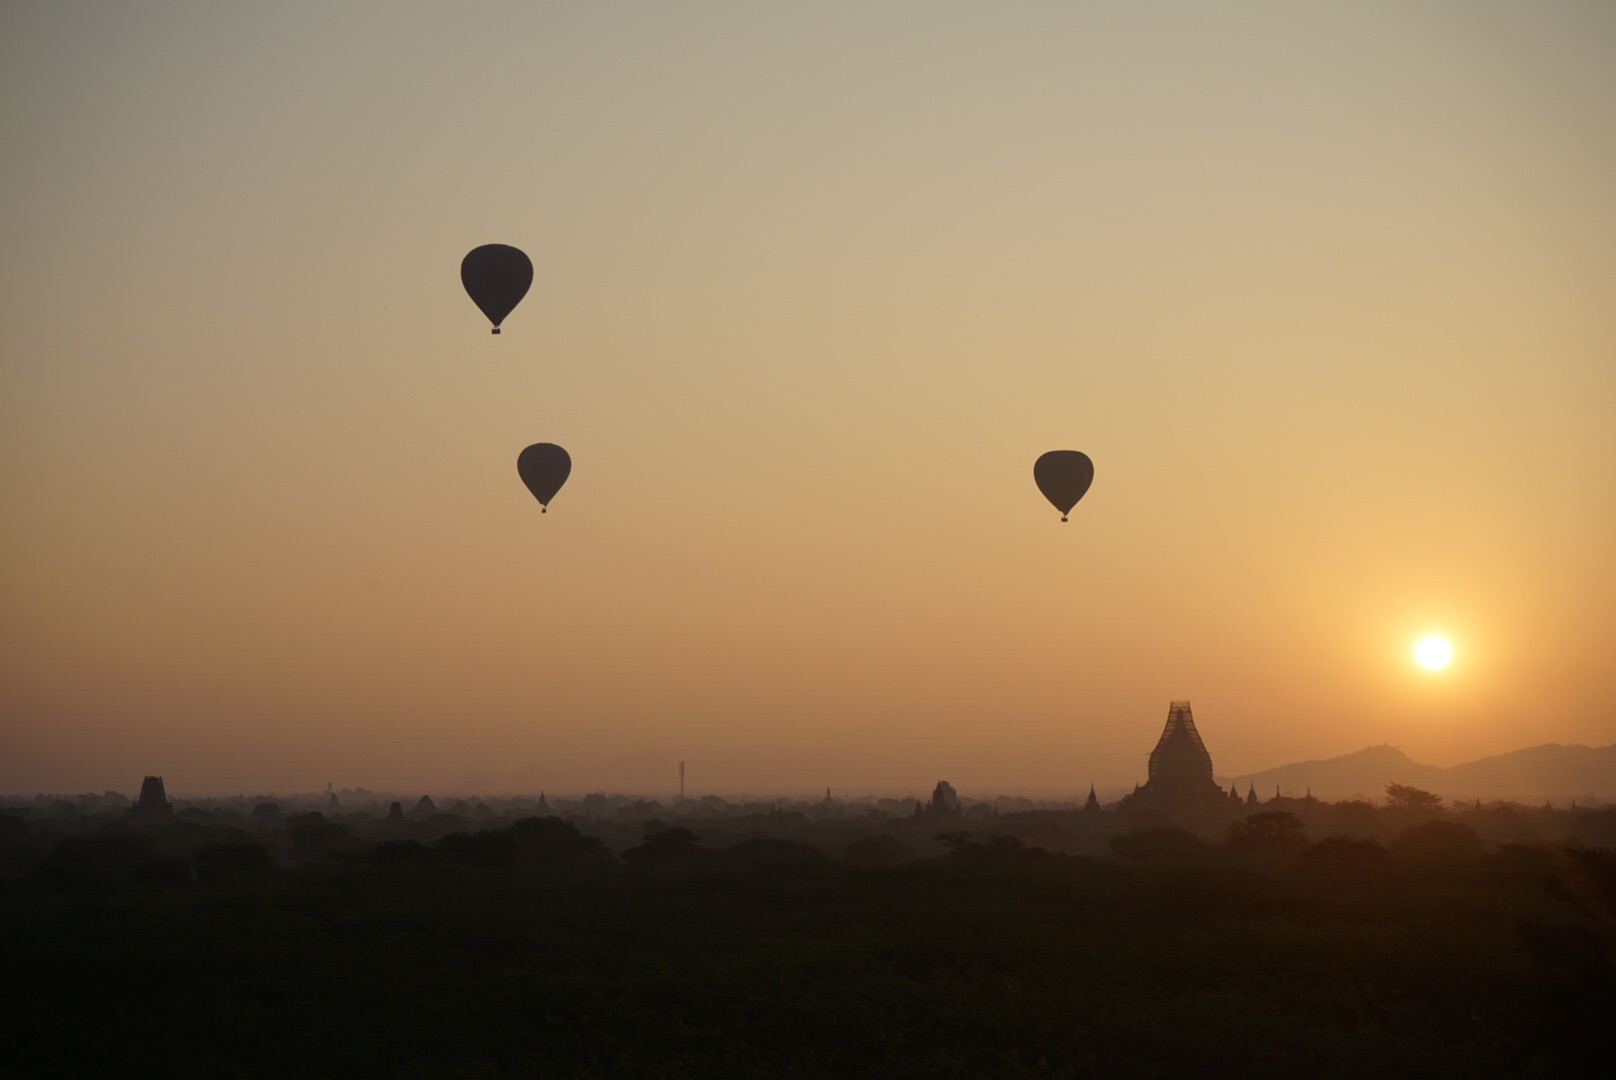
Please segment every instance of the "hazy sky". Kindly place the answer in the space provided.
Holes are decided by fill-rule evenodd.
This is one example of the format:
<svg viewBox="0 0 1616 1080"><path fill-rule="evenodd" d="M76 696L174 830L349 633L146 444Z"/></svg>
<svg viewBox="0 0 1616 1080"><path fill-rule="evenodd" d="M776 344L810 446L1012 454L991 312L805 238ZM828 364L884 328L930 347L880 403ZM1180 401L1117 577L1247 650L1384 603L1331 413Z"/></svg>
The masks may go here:
<svg viewBox="0 0 1616 1080"><path fill-rule="evenodd" d="M383 788L442 792L672 790L685 758L691 792L929 792L1076 792L1140 781L1171 698L1188 698L1221 775L1390 742L1435 765L1545 742L1616 743L1616 4L917 4L10 3L0 23L0 792L134 790L149 771L178 792ZM457 281L463 253L488 241L523 247L537 266L533 290L495 338ZM1080 448L1096 463L1094 487L1064 526L1030 479L1038 453ZM541 440L571 451L573 476L543 517L515 474L517 452ZM1435 675L1412 663L1413 640L1431 630L1452 638L1455 662Z"/></svg>

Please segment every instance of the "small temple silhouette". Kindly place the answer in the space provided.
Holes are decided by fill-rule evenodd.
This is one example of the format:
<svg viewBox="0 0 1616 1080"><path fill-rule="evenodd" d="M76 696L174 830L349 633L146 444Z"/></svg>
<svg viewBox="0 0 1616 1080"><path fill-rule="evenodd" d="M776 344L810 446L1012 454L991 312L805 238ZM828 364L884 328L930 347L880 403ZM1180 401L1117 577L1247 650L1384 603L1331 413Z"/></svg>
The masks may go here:
<svg viewBox="0 0 1616 1080"><path fill-rule="evenodd" d="M172 816L172 807L166 795L162 776L144 776L139 797L131 813L132 819L142 822L167 822Z"/></svg>
<svg viewBox="0 0 1616 1080"><path fill-rule="evenodd" d="M917 803L913 816L915 820L931 819L936 820L949 820L959 818L962 813L960 798L951 783L945 780L940 780L934 789L929 804Z"/></svg>

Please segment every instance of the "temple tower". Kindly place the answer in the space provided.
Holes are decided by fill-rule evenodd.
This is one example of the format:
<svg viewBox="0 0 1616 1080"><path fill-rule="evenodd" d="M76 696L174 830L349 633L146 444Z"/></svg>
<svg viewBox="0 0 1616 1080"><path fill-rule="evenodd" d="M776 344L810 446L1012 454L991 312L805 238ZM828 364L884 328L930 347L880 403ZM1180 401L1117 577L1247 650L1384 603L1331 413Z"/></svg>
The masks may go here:
<svg viewBox="0 0 1616 1080"><path fill-rule="evenodd" d="M1170 701L1170 711L1164 730L1155 748L1149 756L1149 786L1193 790L1215 784L1211 758L1195 726L1189 700Z"/></svg>
<svg viewBox="0 0 1616 1080"><path fill-rule="evenodd" d="M139 797L131 815L135 820L149 822L168 821L172 815L172 809L166 795L162 776L145 776L143 781Z"/></svg>
<svg viewBox="0 0 1616 1080"><path fill-rule="evenodd" d="M1227 816L1233 803L1214 779L1212 760L1195 725L1189 700L1170 701L1168 718L1161 735L1148 760L1149 779L1124 801L1123 810L1134 812L1150 809L1166 813L1176 823L1186 823L1194 819Z"/></svg>

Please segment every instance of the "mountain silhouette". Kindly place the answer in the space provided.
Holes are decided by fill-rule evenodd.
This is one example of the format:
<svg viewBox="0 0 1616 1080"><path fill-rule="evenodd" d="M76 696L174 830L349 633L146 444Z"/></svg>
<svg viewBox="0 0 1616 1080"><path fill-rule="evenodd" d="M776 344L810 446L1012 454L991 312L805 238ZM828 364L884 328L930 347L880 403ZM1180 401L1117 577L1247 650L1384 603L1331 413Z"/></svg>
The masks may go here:
<svg viewBox="0 0 1616 1080"><path fill-rule="evenodd" d="M1594 796L1605 800L1616 795L1616 745L1594 748L1578 745L1544 744L1445 768L1413 762L1400 748L1382 744L1334 758L1289 764L1254 773L1218 778L1223 787L1253 785L1265 799L1277 785L1284 795L1301 795L1310 790L1315 797L1335 801L1354 797L1380 800L1388 783L1409 785L1456 799L1501 799L1531 803Z"/></svg>

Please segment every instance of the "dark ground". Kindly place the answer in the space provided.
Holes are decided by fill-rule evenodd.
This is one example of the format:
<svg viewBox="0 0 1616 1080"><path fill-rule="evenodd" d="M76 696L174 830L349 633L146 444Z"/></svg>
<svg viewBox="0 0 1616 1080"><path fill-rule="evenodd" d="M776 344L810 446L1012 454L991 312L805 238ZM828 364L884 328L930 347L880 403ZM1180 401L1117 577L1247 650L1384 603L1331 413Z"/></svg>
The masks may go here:
<svg viewBox="0 0 1616 1080"><path fill-rule="evenodd" d="M610 856L565 864L480 867L417 858L388 866L353 860L288 869L230 851L189 862L151 859L108 877L40 870L0 884L4 1024L0 1026L0 1077L998 1077L1372 1076L1563 1077L1612 1075L1616 983L1613 856L1609 852L1507 847L1473 858L1322 863L1293 853L1245 858L1222 851L1153 859L1061 856L970 843L951 855L865 870L783 843L623 863Z"/></svg>

